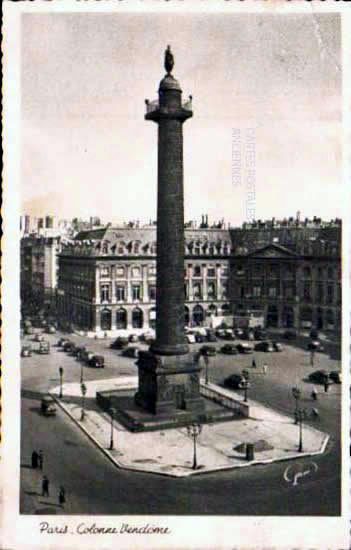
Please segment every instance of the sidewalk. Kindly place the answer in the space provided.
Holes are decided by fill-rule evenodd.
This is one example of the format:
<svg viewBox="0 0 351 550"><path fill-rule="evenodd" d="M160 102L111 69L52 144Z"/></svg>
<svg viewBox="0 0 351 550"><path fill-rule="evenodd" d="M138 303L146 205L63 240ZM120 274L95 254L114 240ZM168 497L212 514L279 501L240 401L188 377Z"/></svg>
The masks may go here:
<svg viewBox="0 0 351 550"><path fill-rule="evenodd" d="M63 385L63 399L59 398L59 387L53 388L50 392L69 416L116 466L126 469L176 477L183 477L203 473L243 467L323 453L329 438L327 434L305 424L303 426L303 452L298 452L299 427L295 425L293 419L251 400L247 401L250 407L250 417L220 423L203 425L196 444L197 469L192 469L194 448L193 440L188 437L186 427L149 432L131 433L115 420L113 432L113 450L109 450L111 435L111 417L97 407L95 399L96 392L116 388L137 388L137 376L105 380L85 382L87 389L85 400L85 419L81 421L82 400L80 384L70 383ZM255 450L254 460L247 462L244 445L248 443L256 444L261 441L262 451ZM242 395L237 395L238 400L242 400Z"/></svg>

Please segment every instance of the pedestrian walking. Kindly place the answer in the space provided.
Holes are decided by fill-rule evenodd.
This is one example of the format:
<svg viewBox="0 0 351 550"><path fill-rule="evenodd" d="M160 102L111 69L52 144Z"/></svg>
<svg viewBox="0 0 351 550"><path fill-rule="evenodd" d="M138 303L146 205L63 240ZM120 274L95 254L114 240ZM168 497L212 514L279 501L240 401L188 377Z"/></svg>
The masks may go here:
<svg viewBox="0 0 351 550"><path fill-rule="evenodd" d="M312 399L316 401L318 397L317 391L315 387L313 387L312 390L311 395Z"/></svg>
<svg viewBox="0 0 351 550"><path fill-rule="evenodd" d="M61 486L60 488L59 495L58 497L60 506L63 508L66 501L65 488Z"/></svg>
<svg viewBox="0 0 351 550"><path fill-rule="evenodd" d="M269 365L265 364L263 366L263 374L266 375L268 371L268 366Z"/></svg>
<svg viewBox="0 0 351 550"><path fill-rule="evenodd" d="M327 393L329 389L329 382L327 379L324 383L324 389L325 393Z"/></svg>
<svg viewBox="0 0 351 550"><path fill-rule="evenodd" d="M47 476L44 475L42 481L42 496L49 496L49 481L47 477Z"/></svg>
<svg viewBox="0 0 351 550"><path fill-rule="evenodd" d="M39 467L42 471L43 467L43 461L44 457L42 449L41 451L40 449L38 457L39 461Z"/></svg>
<svg viewBox="0 0 351 550"><path fill-rule="evenodd" d="M32 454L31 461L32 468L35 469L38 467L38 460L39 456L37 452L34 450Z"/></svg>
<svg viewBox="0 0 351 550"><path fill-rule="evenodd" d="M254 357L252 360L252 368L256 368L257 367L256 362Z"/></svg>

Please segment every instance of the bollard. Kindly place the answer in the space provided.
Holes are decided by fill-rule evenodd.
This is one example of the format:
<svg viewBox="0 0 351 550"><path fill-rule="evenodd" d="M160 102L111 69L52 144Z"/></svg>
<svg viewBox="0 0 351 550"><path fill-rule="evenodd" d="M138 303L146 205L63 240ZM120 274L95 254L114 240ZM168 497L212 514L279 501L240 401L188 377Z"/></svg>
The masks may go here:
<svg viewBox="0 0 351 550"><path fill-rule="evenodd" d="M250 443L247 443L246 446L246 460L249 461L253 461L254 459L254 444Z"/></svg>

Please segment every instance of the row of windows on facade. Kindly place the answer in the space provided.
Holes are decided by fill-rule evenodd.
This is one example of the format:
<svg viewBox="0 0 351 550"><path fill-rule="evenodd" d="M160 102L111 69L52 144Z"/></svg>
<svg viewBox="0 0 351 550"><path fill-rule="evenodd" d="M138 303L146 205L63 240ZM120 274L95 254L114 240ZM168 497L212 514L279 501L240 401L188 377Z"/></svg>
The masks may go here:
<svg viewBox="0 0 351 550"><path fill-rule="evenodd" d="M127 328L127 323L128 315L131 315L131 323L133 328L143 328L145 315L148 315L149 327L155 328L156 312L155 308L151 308L148 312L144 313L141 309L137 307L128 311L123 308L119 308L116 312L115 316L117 329L123 329ZM222 316L227 316L231 313L230 304L223 304L220 309L211 304L206 310L200 305L195 305L191 312L186 305L184 309L184 316L185 324L188 325L191 320L192 325L202 325L207 317L211 315L215 315L219 312ZM82 306L78 306L72 310L72 309L63 303L63 309L66 314L70 316L72 320L83 324L87 322L93 324L93 313ZM108 330L112 328L112 311L108 309L104 309L99 312L101 329Z"/></svg>
<svg viewBox="0 0 351 550"><path fill-rule="evenodd" d="M261 265L258 264L249 268L240 265L235 268L235 275L241 277L245 276L262 277L265 275L276 278L283 274L286 278L291 278L295 276L297 271L295 267L290 265L285 265L281 271L280 269L280 265L276 264L271 264L265 268ZM312 274L320 279L324 279L326 274L329 280L334 280L336 273L339 279L340 277L340 269L337 270L332 267L316 267L312 268L307 266L302 269L302 276L304 279L308 279L312 278Z"/></svg>
<svg viewBox="0 0 351 550"><path fill-rule="evenodd" d="M335 295L340 302L341 300L341 285L327 285L327 287L320 283L316 285L315 291L313 292L311 283L304 283L302 290L302 297L306 300L312 300L314 294L316 300L323 302L326 297L327 303L333 303ZM260 297L266 295L271 298L277 298L281 292L280 287L276 286L263 287L261 286L253 286L252 288L238 287L237 292L237 296L249 298L252 297ZM288 299L297 296L297 290L295 286L288 286L282 288L283 297Z"/></svg>
<svg viewBox="0 0 351 550"><path fill-rule="evenodd" d="M103 254L115 254L120 255L131 254L136 255L144 253L147 253L156 255L157 250L156 243L148 243L143 246L141 242L137 241L126 244L128 243L122 242L110 246L110 244L106 242L98 243L95 246L95 250L100 252ZM197 241L193 242L185 243L184 250L184 254L199 255L214 255L218 254L229 255L231 252L231 245L227 242L212 242L204 241L206 242ZM80 246L81 246L81 243L75 243Z"/></svg>
<svg viewBox="0 0 351 550"><path fill-rule="evenodd" d="M196 265L192 267L192 271L190 271L189 267L184 270L184 276L187 277L191 275L191 273L193 277L200 277L204 275L204 273L208 277L216 277L216 266L202 266ZM111 278L111 268L108 266L101 266L100 269L100 278ZM133 266L130 271L132 278L140 278L142 274L142 268L138 266ZM116 276L121 278L126 276L126 268L123 266L118 266L116 269ZM153 266L149 266L147 272L149 276L156 276L156 265L151 265ZM220 276L227 276L229 271L228 266L217 266L220 267Z"/></svg>
<svg viewBox="0 0 351 550"><path fill-rule="evenodd" d="M227 295L227 286L226 282L222 282L220 294L217 291L216 283L210 281L207 285L207 299L226 299ZM103 302L111 300L111 286L108 284L102 284L100 287L100 300ZM192 286L192 296L194 300L198 300L203 299L204 295L202 283L194 283ZM131 294L132 300L141 300L143 297L143 288L141 284L133 284L131 287ZM127 298L127 291L126 286L118 285L116 287L116 301L125 301ZM150 301L156 300L156 286L149 286L147 295ZM184 285L185 298L189 300L190 294L188 285Z"/></svg>

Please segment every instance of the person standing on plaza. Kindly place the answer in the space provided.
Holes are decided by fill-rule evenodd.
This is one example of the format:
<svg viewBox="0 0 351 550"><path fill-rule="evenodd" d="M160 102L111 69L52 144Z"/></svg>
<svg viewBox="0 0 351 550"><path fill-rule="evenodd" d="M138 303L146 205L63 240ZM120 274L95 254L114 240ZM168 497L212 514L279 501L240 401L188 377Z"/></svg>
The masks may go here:
<svg viewBox="0 0 351 550"><path fill-rule="evenodd" d="M254 357L253 356L252 363L252 368L256 368L257 367L256 362Z"/></svg>
<svg viewBox="0 0 351 550"><path fill-rule="evenodd" d="M44 456L43 455L43 451L41 450L40 449L38 457L39 459L39 467L42 471L43 467L43 460Z"/></svg>
<svg viewBox="0 0 351 550"><path fill-rule="evenodd" d="M317 391L315 387L312 388L311 396L313 400L317 400L318 396Z"/></svg>
<svg viewBox="0 0 351 550"><path fill-rule="evenodd" d="M268 365L265 363L264 362L263 369L263 374L266 375L268 371Z"/></svg>
<svg viewBox="0 0 351 550"><path fill-rule="evenodd" d="M38 460L39 456L37 452L34 450L32 454L31 461L32 468L35 469L38 467Z"/></svg>
<svg viewBox="0 0 351 550"><path fill-rule="evenodd" d="M58 497L60 506L63 508L66 501L66 497L65 490L63 486L60 487L59 495Z"/></svg>
<svg viewBox="0 0 351 550"><path fill-rule="evenodd" d="M42 496L49 496L49 482L48 478L44 475L42 481Z"/></svg>

